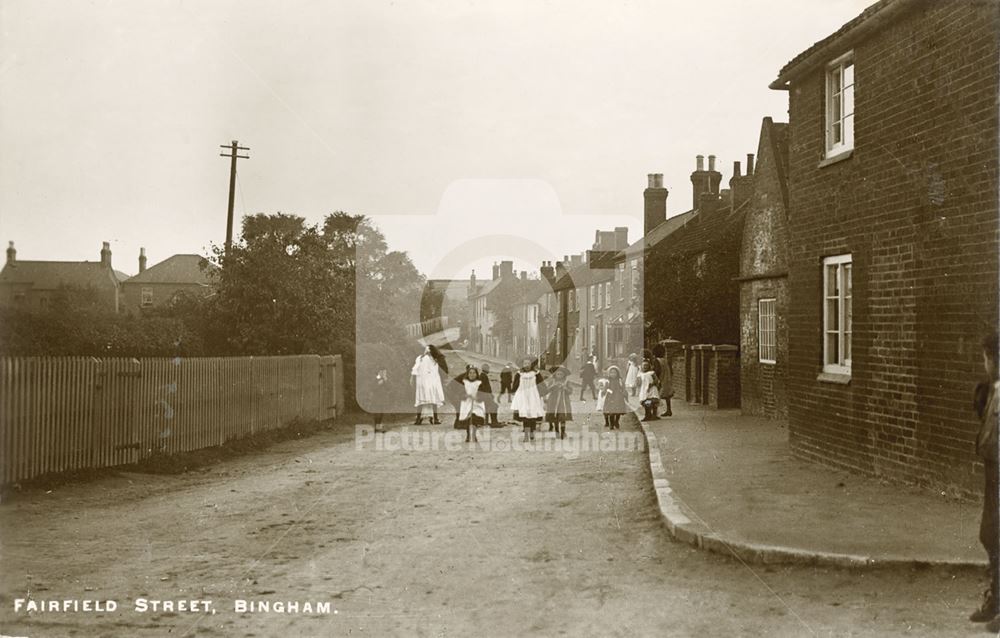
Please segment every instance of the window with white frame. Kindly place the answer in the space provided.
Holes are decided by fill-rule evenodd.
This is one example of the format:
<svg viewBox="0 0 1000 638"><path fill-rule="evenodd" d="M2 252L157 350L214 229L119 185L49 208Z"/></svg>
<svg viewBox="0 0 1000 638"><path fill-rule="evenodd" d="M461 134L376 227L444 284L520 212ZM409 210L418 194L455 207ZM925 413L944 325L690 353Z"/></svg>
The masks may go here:
<svg viewBox="0 0 1000 638"><path fill-rule="evenodd" d="M588 350L589 349L594 347L596 336L596 325L589 325L589 339L587 345Z"/></svg>
<svg viewBox="0 0 1000 638"><path fill-rule="evenodd" d="M826 78L826 156L832 156L854 148L854 78L853 51L835 60L827 67Z"/></svg>
<svg viewBox="0 0 1000 638"><path fill-rule="evenodd" d="M592 311L595 307L596 300L595 287L594 285L590 285L588 290L589 294L589 307Z"/></svg>
<svg viewBox="0 0 1000 638"><path fill-rule="evenodd" d="M759 362L764 363L776 363L777 348L776 337L776 299L772 298L758 300L758 328Z"/></svg>
<svg viewBox="0 0 1000 638"><path fill-rule="evenodd" d="M638 259L633 259L631 262L631 285L632 289L631 298L636 299L639 295L639 288L640 286L638 270Z"/></svg>
<svg viewBox="0 0 1000 638"><path fill-rule="evenodd" d="M142 287L141 290L141 307L148 307L153 305L153 289L149 287Z"/></svg>
<svg viewBox="0 0 1000 638"><path fill-rule="evenodd" d="M625 266L624 262L617 265L618 276L619 284L619 300L624 300L625 290Z"/></svg>
<svg viewBox="0 0 1000 638"><path fill-rule="evenodd" d="M823 372L850 374L851 370L852 298L852 258L850 254L824 258L823 264Z"/></svg>
<svg viewBox="0 0 1000 638"><path fill-rule="evenodd" d="M612 295L611 286L611 282L605 282L605 308L611 308L611 299Z"/></svg>

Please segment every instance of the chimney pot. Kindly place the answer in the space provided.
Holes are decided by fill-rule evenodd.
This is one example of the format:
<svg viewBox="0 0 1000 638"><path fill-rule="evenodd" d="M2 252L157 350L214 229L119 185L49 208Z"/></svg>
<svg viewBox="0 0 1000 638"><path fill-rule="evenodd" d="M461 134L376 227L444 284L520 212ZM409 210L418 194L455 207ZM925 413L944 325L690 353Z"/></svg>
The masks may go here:
<svg viewBox="0 0 1000 638"><path fill-rule="evenodd" d="M704 169L704 156L700 155L696 155L696 170L699 171L703 171Z"/></svg>
<svg viewBox="0 0 1000 638"><path fill-rule="evenodd" d="M147 258L145 252L145 248L140 246L140 252L138 260L139 262L139 273L143 272L146 268L147 262Z"/></svg>
<svg viewBox="0 0 1000 638"><path fill-rule="evenodd" d="M650 188L655 188L655 174L647 174L647 187Z"/></svg>
<svg viewBox="0 0 1000 638"><path fill-rule="evenodd" d="M110 243L105 241L106 242L102 242L101 259L101 264L111 267L111 256Z"/></svg>
<svg viewBox="0 0 1000 638"><path fill-rule="evenodd" d="M733 177L737 178L741 176L741 165L740 161L733 161Z"/></svg>
<svg viewBox="0 0 1000 638"><path fill-rule="evenodd" d="M746 155L747 168L746 175L750 176L754 174L754 162L755 156L751 152Z"/></svg>
<svg viewBox="0 0 1000 638"><path fill-rule="evenodd" d="M709 155L708 158L708 170L711 171L715 171L715 164L716 156L714 155Z"/></svg>
<svg viewBox="0 0 1000 638"><path fill-rule="evenodd" d="M15 246L14 241L10 241L6 253L6 263L9 265L14 265L16 262L16 250Z"/></svg>

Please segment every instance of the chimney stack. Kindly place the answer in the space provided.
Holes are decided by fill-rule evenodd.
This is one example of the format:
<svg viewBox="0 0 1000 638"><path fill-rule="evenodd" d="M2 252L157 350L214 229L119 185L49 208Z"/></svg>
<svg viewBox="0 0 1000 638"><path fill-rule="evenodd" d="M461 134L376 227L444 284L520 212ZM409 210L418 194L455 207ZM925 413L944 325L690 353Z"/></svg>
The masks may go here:
<svg viewBox="0 0 1000 638"><path fill-rule="evenodd" d="M526 271L520 271L520 278L523 282L528 280L528 272Z"/></svg>
<svg viewBox="0 0 1000 638"><path fill-rule="evenodd" d="M514 277L513 265L513 261L508 260L500 261L499 270L499 274L501 279L508 279Z"/></svg>
<svg viewBox="0 0 1000 638"><path fill-rule="evenodd" d="M145 271L147 264L147 259L144 247L141 247L138 262L139 260L139 274Z"/></svg>
<svg viewBox="0 0 1000 638"><path fill-rule="evenodd" d="M720 201L719 195L715 193L706 193L701 193L699 204L699 210L701 215L711 215L718 209Z"/></svg>
<svg viewBox="0 0 1000 638"><path fill-rule="evenodd" d="M111 257L110 242L102 242L101 259L101 264L104 266L111 267Z"/></svg>
<svg viewBox="0 0 1000 638"><path fill-rule="evenodd" d="M703 193L719 194L719 186L721 182L721 173L715 170L715 163L716 157L713 155L709 155L709 164L708 171L704 170L704 157L699 154L696 158L696 170L691 174L692 190L692 208L696 209L700 209L700 195Z"/></svg>
<svg viewBox="0 0 1000 638"><path fill-rule="evenodd" d="M560 279L566 272L565 261L557 261L555 264L555 276Z"/></svg>
<svg viewBox="0 0 1000 638"><path fill-rule="evenodd" d="M614 250L625 250L628 246L628 227L615 227L614 231L615 237L615 241Z"/></svg>
<svg viewBox="0 0 1000 638"><path fill-rule="evenodd" d="M731 204L733 208L737 208L752 197L754 190L754 179L752 172L753 154L747 154L748 169L745 175L740 175L740 162L734 162L734 173L729 183L731 194Z"/></svg>
<svg viewBox="0 0 1000 638"><path fill-rule="evenodd" d="M498 263L494 263L492 267L492 280L496 280L500 278L500 267Z"/></svg>
<svg viewBox="0 0 1000 638"><path fill-rule="evenodd" d="M543 261L540 269L540 273L543 279L551 283L554 281L555 275L552 263L547 261Z"/></svg>
<svg viewBox="0 0 1000 638"><path fill-rule="evenodd" d="M13 267L16 263L16 250L15 246L14 241L9 241L9 245L6 252L6 264Z"/></svg>
<svg viewBox="0 0 1000 638"><path fill-rule="evenodd" d="M655 173L647 175L648 185L644 192L644 235L648 235L653 229L666 220L666 203L669 192L663 185L662 174Z"/></svg>

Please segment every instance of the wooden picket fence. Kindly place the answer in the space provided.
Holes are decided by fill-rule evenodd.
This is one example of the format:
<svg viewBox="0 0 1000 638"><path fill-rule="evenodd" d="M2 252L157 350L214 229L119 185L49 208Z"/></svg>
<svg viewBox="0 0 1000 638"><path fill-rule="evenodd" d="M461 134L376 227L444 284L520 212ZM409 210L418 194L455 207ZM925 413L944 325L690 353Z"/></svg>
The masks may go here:
<svg viewBox="0 0 1000 638"><path fill-rule="evenodd" d="M280 428L297 419L335 419L343 410L343 368L341 356L300 355L275 357L107 359L69 357L21 358L0 358L0 483L5 485L52 472L114 466L136 462L155 454L171 454L218 445L263 431Z"/></svg>

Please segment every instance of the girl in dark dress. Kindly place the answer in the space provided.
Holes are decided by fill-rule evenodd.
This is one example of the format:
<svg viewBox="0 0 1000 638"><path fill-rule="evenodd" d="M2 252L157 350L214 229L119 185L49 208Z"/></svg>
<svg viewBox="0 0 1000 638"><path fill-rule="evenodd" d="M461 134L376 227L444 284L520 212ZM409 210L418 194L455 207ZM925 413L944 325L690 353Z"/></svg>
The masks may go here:
<svg viewBox="0 0 1000 638"><path fill-rule="evenodd" d="M627 392L622 379L620 369L616 366L610 366L607 372L607 379L608 385L605 396L604 409L604 413L609 420L611 429L620 429L620 416L629 410L626 402Z"/></svg>
<svg viewBox="0 0 1000 638"><path fill-rule="evenodd" d="M568 371L564 366L559 366L552 372L552 377L547 383L548 391L546 397L546 420L549 424L549 431L555 431L559 438L565 439L565 423L572 420L571 398L572 392L568 382Z"/></svg>

